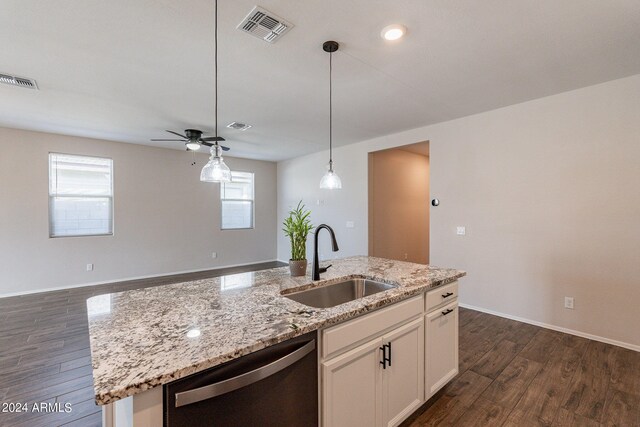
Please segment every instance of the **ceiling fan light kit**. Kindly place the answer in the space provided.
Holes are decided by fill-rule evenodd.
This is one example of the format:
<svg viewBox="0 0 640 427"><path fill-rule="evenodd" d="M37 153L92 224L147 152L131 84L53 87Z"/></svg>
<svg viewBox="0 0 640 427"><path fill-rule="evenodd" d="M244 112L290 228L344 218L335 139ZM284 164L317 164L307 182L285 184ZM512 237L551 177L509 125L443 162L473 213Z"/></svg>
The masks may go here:
<svg viewBox="0 0 640 427"><path fill-rule="evenodd" d="M202 137L203 132L196 129L186 129L183 134L178 133L170 130L165 131L183 139L151 139L151 141L173 141L186 143L185 144L188 151L198 151L203 145L210 147L214 145L211 141L217 142L224 141L224 138L218 137ZM228 151L229 147L221 146L224 151Z"/></svg>
<svg viewBox="0 0 640 427"><path fill-rule="evenodd" d="M201 148L201 144L197 142L187 142L185 145L187 149L193 151L197 151Z"/></svg>
<svg viewBox="0 0 640 427"><path fill-rule="evenodd" d="M332 150L332 54L338 50L339 44L334 41L326 41L323 45L323 50L329 54L329 131L329 161L327 171L320 180L320 189L327 189L331 190L336 189L341 189L342 185L340 177L333 171Z"/></svg>

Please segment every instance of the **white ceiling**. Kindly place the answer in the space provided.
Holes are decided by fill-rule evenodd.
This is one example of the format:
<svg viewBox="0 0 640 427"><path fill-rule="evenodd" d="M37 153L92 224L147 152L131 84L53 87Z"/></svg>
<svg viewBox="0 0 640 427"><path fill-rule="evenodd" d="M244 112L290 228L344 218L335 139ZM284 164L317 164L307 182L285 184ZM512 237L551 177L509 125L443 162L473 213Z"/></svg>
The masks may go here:
<svg viewBox="0 0 640 427"><path fill-rule="evenodd" d="M492 109L625 76L640 73L640 0L349 0L262 0L257 4L292 22L296 26L273 46L234 28L256 3L252 0L220 0L220 125L236 120L254 125L245 133L224 128L221 132L232 148L231 156L278 160L325 149L328 143L328 55L321 50L322 41L336 39L342 48L334 57L334 142L341 145ZM213 122L213 0L1 0L0 5L0 72L37 79L39 92L0 84L0 125L150 145L149 139L169 137L163 129L180 130L193 127L211 131ZM409 32L399 43L384 42L379 35L381 28L390 23L403 23Z"/></svg>

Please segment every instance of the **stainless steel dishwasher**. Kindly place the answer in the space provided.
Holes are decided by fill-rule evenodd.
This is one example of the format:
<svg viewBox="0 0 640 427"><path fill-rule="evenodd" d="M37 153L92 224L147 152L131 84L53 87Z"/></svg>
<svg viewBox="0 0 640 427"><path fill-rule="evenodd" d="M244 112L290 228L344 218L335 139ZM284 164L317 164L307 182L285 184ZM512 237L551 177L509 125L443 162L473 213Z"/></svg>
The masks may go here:
<svg viewBox="0 0 640 427"><path fill-rule="evenodd" d="M164 385L164 427L235 426L247 426L310 427L318 425L318 375L316 341L316 331L255 352L224 364Z"/></svg>

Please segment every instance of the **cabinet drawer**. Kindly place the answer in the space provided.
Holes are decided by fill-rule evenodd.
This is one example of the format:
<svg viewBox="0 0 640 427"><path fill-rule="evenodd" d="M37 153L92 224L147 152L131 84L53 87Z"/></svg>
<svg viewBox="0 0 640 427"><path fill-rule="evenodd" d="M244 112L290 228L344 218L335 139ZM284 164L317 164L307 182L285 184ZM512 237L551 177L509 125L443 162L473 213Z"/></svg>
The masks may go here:
<svg viewBox="0 0 640 427"><path fill-rule="evenodd" d="M442 305L443 304L448 303L454 300L458 297L458 285L457 281L446 285L430 291L426 295L426 301L425 312L429 313L433 309Z"/></svg>
<svg viewBox="0 0 640 427"><path fill-rule="evenodd" d="M353 347L387 331L391 328L415 317L423 313L423 296L419 295L408 300L394 304L386 308L372 312L360 317L332 327L322 331L322 357L327 358L335 356Z"/></svg>

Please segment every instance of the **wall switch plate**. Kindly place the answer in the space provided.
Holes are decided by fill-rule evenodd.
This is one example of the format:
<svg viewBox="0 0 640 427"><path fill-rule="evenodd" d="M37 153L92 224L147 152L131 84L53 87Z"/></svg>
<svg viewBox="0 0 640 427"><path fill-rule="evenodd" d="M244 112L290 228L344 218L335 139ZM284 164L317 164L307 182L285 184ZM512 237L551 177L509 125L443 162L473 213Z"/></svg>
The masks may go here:
<svg viewBox="0 0 640 427"><path fill-rule="evenodd" d="M86 265L86 271L93 271L94 267L95 266L91 263Z"/></svg>
<svg viewBox="0 0 640 427"><path fill-rule="evenodd" d="M464 226L457 226L456 229L456 234L459 235L466 235L466 227Z"/></svg>
<svg viewBox="0 0 640 427"><path fill-rule="evenodd" d="M347 221L346 224L346 228L354 228L355 226L355 225L354 221Z"/></svg>
<svg viewBox="0 0 640 427"><path fill-rule="evenodd" d="M217 257L217 252L212 252L211 257L213 258L211 259L216 259Z"/></svg>
<svg viewBox="0 0 640 427"><path fill-rule="evenodd" d="M565 308L570 309L574 309L574 298L572 297L565 297L564 302L564 304Z"/></svg>

